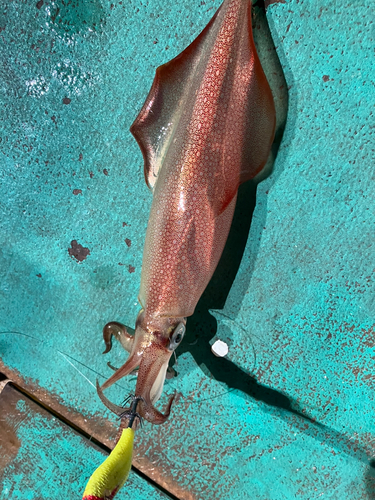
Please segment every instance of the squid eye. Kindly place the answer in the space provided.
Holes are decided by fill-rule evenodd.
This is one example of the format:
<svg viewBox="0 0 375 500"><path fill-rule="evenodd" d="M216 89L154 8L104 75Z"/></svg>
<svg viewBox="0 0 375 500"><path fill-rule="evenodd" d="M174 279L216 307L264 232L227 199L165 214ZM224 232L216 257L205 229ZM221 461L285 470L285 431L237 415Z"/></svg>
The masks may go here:
<svg viewBox="0 0 375 500"><path fill-rule="evenodd" d="M183 338L185 333L185 325L181 322L175 329L171 337L168 349L172 351L179 345Z"/></svg>

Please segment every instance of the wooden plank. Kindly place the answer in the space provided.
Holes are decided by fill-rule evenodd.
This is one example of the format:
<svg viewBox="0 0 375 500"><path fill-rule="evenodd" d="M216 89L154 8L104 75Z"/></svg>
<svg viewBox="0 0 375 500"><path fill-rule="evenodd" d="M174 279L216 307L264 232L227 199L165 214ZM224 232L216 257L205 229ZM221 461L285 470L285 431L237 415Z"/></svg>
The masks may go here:
<svg viewBox="0 0 375 500"><path fill-rule="evenodd" d="M97 466L105 459L107 453L8 384L0 394L0 500L43 500L55 498L77 499L81 497L88 479ZM139 499L166 500L167 496L131 470L126 486L118 495L118 499Z"/></svg>

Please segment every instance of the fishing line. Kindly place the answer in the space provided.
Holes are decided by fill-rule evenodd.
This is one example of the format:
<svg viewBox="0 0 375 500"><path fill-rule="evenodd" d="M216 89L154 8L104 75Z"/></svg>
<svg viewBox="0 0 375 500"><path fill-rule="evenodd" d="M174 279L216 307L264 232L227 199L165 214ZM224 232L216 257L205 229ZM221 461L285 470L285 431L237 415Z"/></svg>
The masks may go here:
<svg viewBox="0 0 375 500"><path fill-rule="evenodd" d="M90 385L94 390L96 396L96 390L95 385L69 360L71 360L89 370L97 376L106 379L106 376L99 372L88 366L84 363L69 354L49 345L49 343L38 338L32 335L22 332L10 330L8 331L1 331L0 335L7 335L9 334L23 336L31 339L36 342L41 344L54 352L58 353L65 359L68 364L74 368ZM237 389L229 389L219 394L214 395L204 399L198 400L193 397L195 396L186 396L181 395L184 400L189 402L195 405L200 405L207 401L216 400L236 390ZM120 389L125 391L128 390L117 381L114 385ZM129 383L133 380L129 378ZM233 407L234 409L234 405L228 407Z"/></svg>
<svg viewBox="0 0 375 500"><path fill-rule="evenodd" d="M29 338L47 347L53 351L59 353L73 369L79 373L90 385L94 389L93 391L96 397L96 390L95 386L88 377L85 376L78 367L73 364L70 360L71 360L87 369L98 377L106 378L106 376L100 373L74 357L58 349L51 347L47 341L44 341L32 335L22 332L9 330L7 331L0 332L0 334L10 334L22 336ZM191 395L185 396L181 394L182 401L187 402L191 405L198 405L200 406L209 401L214 402L211 406L212 410L216 407L221 406L218 400L235 391L242 392L235 388L229 388L223 392L201 399L197 399ZM226 314L219 313L225 320L231 323L235 323L237 327L241 328L242 331L247 334L246 330L239 324L225 315ZM123 386L118 381L114 385L125 392L129 389ZM237 405L230 404L226 406L227 409L239 407ZM244 400L252 400L251 396L247 395ZM254 358L256 355L255 348L253 345L254 353ZM132 382L132 378L128 378L128 382ZM216 381L216 380L212 375L212 380ZM213 413L207 412L208 416ZM218 382L222 384L226 382Z"/></svg>
<svg viewBox="0 0 375 500"><path fill-rule="evenodd" d="M67 358L69 358L92 372L98 377L106 379L106 375L101 374L103 373L98 372L92 368L69 354L62 351L61 350L51 346L47 341L40 340L40 339L32 335L17 331L13 331L1 331L0 335L5 335L9 334L23 336L31 339L41 344L54 352L59 353L88 383L94 388L96 393L95 385ZM126 388L117 383L113 385L115 385L121 389L126 390Z"/></svg>
<svg viewBox="0 0 375 500"><path fill-rule="evenodd" d="M277 407L269 407L265 402L262 406L263 410L270 414L275 418L281 419L288 425L300 432L302 432L322 443L323 442L345 454L351 456L368 465L372 455L373 442L368 443L370 449L363 447L356 436L344 434L317 421L314 422L309 416ZM68 354L55 348L50 347L46 341L43 341L32 335L21 332L8 330L0 332L0 336L9 334L23 336L39 343L58 353L95 389L94 384L69 360L71 360L83 366L98 376L105 378L105 376ZM79 428L51 408L46 408L54 415L71 427L78 430L87 440L109 453L108 448L95 438L93 433L88 433ZM191 405L202 405L204 402L216 400L237 390L233 387L221 393L201 400L196 400L193 396L181 397ZM301 423L308 421L312 429L301 428ZM200 409L200 413L203 415L213 416L212 412ZM235 408L239 408L239 405L227 405L225 409ZM326 443L328 434L335 442ZM351 450L349 443L355 444L356 450ZM125 388L116 383L119 388L125 390ZM247 331L238 324L237 324L245 333ZM249 396L245 398L250 401L253 399ZM45 406L37 401L43 408ZM297 418L297 422L292 421Z"/></svg>
<svg viewBox="0 0 375 500"><path fill-rule="evenodd" d="M83 377L88 381L91 386L95 388L94 384L70 361L62 352L58 351L60 355L64 357L69 364Z"/></svg>
<svg viewBox="0 0 375 500"><path fill-rule="evenodd" d="M252 333L250 333L237 321L233 319L224 313L220 310L215 310L210 311L219 324L220 320L224 323L226 322L233 325L241 330L249 340L253 351L254 361L253 366L248 372L252 372L255 367L257 359L256 351L255 346L252 340L252 336L258 339L263 346L265 345L260 337Z"/></svg>

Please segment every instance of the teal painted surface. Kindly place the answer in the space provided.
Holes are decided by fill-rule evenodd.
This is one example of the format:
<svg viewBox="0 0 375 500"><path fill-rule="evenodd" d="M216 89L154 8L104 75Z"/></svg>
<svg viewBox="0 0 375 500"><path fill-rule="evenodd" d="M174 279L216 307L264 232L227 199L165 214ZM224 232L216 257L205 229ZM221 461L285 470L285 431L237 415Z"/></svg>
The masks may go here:
<svg viewBox="0 0 375 500"><path fill-rule="evenodd" d="M272 174L258 186L256 204L248 236L246 231L254 188L245 185L226 258L191 323L178 359L178 377L166 383L166 394L175 389L182 393L168 424L158 429L148 426L139 434L137 465L146 469L152 461L156 476L169 487L178 484L181 498L321 499L375 499L374 470L369 465L369 458L375 456L373 415L375 340L373 155L370 139L374 100L370 57L373 41L369 0L348 6L338 2L289 1L270 5L267 16L289 89L288 123ZM1 8L3 63L0 72L4 117L0 125L2 163L1 330L31 335L1 334L0 351L4 363L58 396L68 407L77 408L86 416L108 415L96 398L93 384L97 375L110 376L107 360L118 367L126 357L118 346L104 359L100 328L111 319L133 325L138 309L136 299L139 285L143 244L151 198L143 179L141 155L128 130L150 89L155 67L177 55L207 23L220 2L162 2L110 4L98 0L86 4L79 2L69 10L58 2L44 3L40 9L16 1ZM229 342L228 360L216 360L209 351L217 327L207 309L219 309L217 337ZM117 402L134 388L134 380L127 380L107 392ZM68 250L73 239L91 252L81 263L70 256ZM237 248L246 239L241 263L227 297L224 290L234 277L231 262L239 258ZM318 423L308 422L293 411L307 415Z"/></svg>
<svg viewBox="0 0 375 500"><path fill-rule="evenodd" d="M16 435L21 444L16 457L5 469L0 471L0 500L81 499L85 486L93 471L104 461L107 456L104 452L61 422L44 411L38 411L38 407L33 403L21 398L17 403L17 423L15 427L15 415L8 419L6 415L1 416L10 428L15 428ZM163 500L167 497L131 470L126 485L122 491L121 498L126 499L142 499ZM2 447L0 442L0 451Z"/></svg>

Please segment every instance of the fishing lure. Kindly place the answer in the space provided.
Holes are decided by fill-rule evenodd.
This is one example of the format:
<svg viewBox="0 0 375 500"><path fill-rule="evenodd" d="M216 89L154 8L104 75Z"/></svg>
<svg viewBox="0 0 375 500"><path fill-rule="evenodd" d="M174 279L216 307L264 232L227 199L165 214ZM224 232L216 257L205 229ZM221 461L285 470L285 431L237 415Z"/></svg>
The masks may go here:
<svg viewBox="0 0 375 500"><path fill-rule="evenodd" d="M118 415L121 419L120 436L113 450L107 458L95 471L90 478L85 489L82 500L112 500L127 480L131 467L133 450L134 434L133 423L140 422L141 418L137 411L137 406L141 398L133 397L128 398L132 401L129 411L122 409ZM97 381L97 391L102 401L111 408L111 403L103 394Z"/></svg>
<svg viewBox="0 0 375 500"><path fill-rule="evenodd" d="M111 500L127 480L131 468L132 454L133 450L134 430L131 428L127 428L122 431L120 439L108 457L95 471L90 478L85 489L82 500Z"/></svg>
<svg viewBox="0 0 375 500"><path fill-rule="evenodd" d="M173 395L169 399L164 415L153 406L161 395L170 356L183 339L187 317L191 316L219 261L231 226L239 185L257 175L266 163L273 140L275 128L275 110L271 91L260 63L252 37L251 4L250 0L225 0L201 34L176 58L157 68L154 82L144 105L130 129L138 143L143 154L146 183L154 193L145 241L139 299L141 310L136 321L135 335L131 335L123 325L114 322L105 325L104 334L108 352L113 334L130 354L126 362L102 385L103 390L139 367L135 393L140 399L138 411L142 417L155 424L162 424L169 416Z"/></svg>

